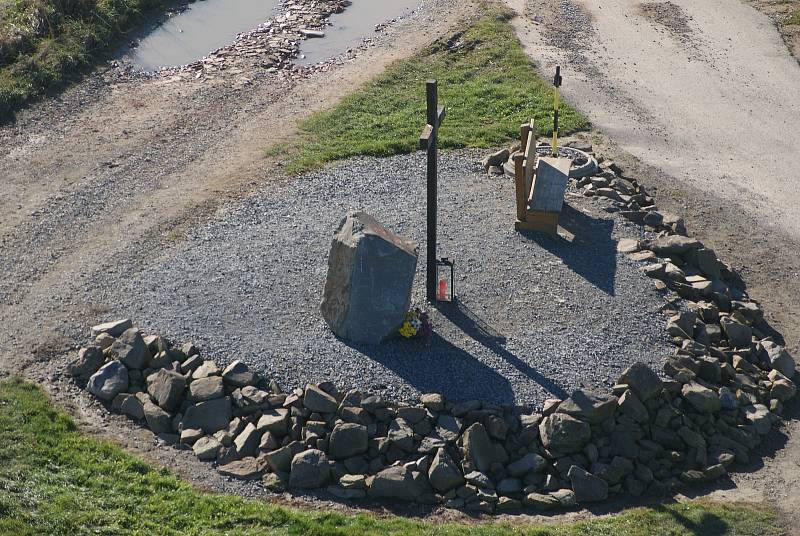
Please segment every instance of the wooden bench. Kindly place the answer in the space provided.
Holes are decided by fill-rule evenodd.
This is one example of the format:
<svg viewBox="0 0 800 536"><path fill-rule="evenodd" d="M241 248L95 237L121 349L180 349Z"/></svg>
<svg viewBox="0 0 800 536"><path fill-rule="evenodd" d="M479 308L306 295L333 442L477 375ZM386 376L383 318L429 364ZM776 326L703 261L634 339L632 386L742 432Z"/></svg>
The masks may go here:
<svg viewBox="0 0 800 536"><path fill-rule="evenodd" d="M558 223L569 178L569 173L572 163L570 159L559 157L538 157L536 150L535 122L531 122L521 127L520 141L523 152L514 155L515 175L516 210L517 220L515 224L515 230L541 231L554 235L558 235Z"/></svg>

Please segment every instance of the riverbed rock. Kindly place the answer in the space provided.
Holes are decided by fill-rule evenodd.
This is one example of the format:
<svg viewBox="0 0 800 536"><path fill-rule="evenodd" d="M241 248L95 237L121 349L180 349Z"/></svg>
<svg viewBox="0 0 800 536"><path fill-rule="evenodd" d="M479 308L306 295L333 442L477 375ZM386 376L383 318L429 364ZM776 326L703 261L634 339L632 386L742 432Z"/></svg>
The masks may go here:
<svg viewBox="0 0 800 536"><path fill-rule="evenodd" d="M371 216L362 211L350 210L342 221L336 233L330 250L328 271L321 308L324 319L335 334L344 339L369 344L375 344L394 336L403 322L410 305L412 286L417 263L417 245L412 241L388 230Z"/></svg>
<svg viewBox="0 0 800 536"><path fill-rule="evenodd" d="M115 360L108 363L103 366L89 378L87 385L87 389L95 396L104 400L111 400L120 393L126 391L129 385L128 369L120 362Z"/></svg>
<svg viewBox="0 0 800 536"><path fill-rule="evenodd" d="M220 450L222 447L221 443L213 437L209 436L205 436L197 440L192 447L194 454L201 460L206 461L216 459Z"/></svg>

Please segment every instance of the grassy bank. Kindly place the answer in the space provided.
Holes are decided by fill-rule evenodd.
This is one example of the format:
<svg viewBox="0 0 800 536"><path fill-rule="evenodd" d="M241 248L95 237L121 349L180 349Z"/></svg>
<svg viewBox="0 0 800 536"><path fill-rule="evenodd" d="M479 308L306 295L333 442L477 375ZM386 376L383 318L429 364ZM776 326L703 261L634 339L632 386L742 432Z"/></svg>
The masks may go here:
<svg viewBox="0 0 800 536"><path fill-rule="evenodd" d="M0 0L0 121L7 120L16 109L49 89L57 87L70 80L84 67L90 64L109 46L140 21L144 12L167 5L167 0Z"/></svg>
<svg viewBox="0 0 800 536"><path fill-rule="evenodd" d="M83 436L68 416L54 408L46 396L37 386L14 379L0 380L0 534L7 535L228 535L290 534L295 535L432 534L441 535L468 534L481 536L510 535L640 535L727 534L769 536L781 533L769 508L734 505L691 503L632 509L620 515L572 524L512 526L507 524L461 525L454 524L438 525L395 517L378 518L367 515L345 515L329 512L307 512L268 505L262 502L199 492L163 470L155 470L111 444Z"/></svg>
<svg viewBox="0 0 800 536"><path fill-rule="evenodd" d="M333 109L319 113L300 123L300 142L290 152L288 171L298 173L330 161L361 155L385 156L416 151L420 132L425 122L425 80L435 77L439 82L440 102L447 106L447 116L440 132L440 148L491 147L517 137L520 124L534 117L541 134L552 132L552 87L539 77L508 23L509 12L492 7L486 15L457 36L437 42L412 58L394 63L381 75L345 98ZM566 103L561 109L560 132L569 133L586 127L586 120Z"/></svg>

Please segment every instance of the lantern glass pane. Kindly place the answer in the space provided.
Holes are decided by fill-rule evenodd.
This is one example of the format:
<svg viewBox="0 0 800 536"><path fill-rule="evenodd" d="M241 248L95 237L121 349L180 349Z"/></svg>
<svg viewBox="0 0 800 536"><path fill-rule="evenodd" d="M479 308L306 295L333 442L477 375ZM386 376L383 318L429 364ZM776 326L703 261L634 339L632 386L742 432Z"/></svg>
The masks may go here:
<svg viewBox="0 0 800 536"><path fill-rule="evenodd" d="M437 266L437 296L436 294L437 301L451 302L453 297L453 283L452 279L453 273L452 266L444 263L438 263Z"/></svg>

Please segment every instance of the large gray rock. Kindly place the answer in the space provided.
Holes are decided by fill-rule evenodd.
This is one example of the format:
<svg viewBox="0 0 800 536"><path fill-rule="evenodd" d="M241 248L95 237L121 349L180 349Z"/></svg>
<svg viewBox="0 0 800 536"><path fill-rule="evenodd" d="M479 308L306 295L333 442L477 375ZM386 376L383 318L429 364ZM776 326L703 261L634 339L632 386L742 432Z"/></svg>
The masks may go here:
<svg viewBox="0 0 800 536"><path fill-rule="evenodd" d="M749 348L751 344L752 330L749 326L740 323L729 317L723 317L720 321L723 330L733 347L738 348Z"/></svg>
<svg viewBox="0 0 800 536"><path fill-rule="evenodd" d="M795 372L796 364L792 356L787 352L785 348L771 341L765 340L760 343L766 355L766 359L771 367L790 379L794 376Z"/></svg>
<svg viewBox="0 0 800 536"><path fill-rule="evenodd" d="M111 361L102 367L88 379L87 389L96 396L104 400L111 400L120 393L127 390L129 385L128 371L124 365L118 361Z"/></svg>
<svg viewBox="0 0 800 536"><path fill-rule="evenodd" d="M670 235L657 238L648 244L650 250L662 257L672 255L682 255L694 249L699 249L701 246L700 242L694 239L679 235Z"/></svg>
<svg viewBox="0 0 800 536"><path fill-rule="evenodd" d="M287 409L279 408L280 409L269 410L265 410L262 415L257 424L257 428L263 432L268 432L278 437L282 437L286 435L288 429L289 419L289 412Z"/></svg>
<svg viewBox="0 0 800 536"><path fill-rule="evenodd" d="M350 423L342 423L335 426L329 438L329 454L334 459L345 459L366 452L368 447L368 435L367 428L362 425Z"/></svg>
<svg viewBox="0 0 800 536"><path fill-rule="evenodd" d="M721 400L716 392L695 382L691 382L683 385L681 393L684 399L688 401L699 413L712 413L718 411L722 408Z"/></svg>
<svg viewBox="0 0 800 536"><path fill-rule="evenodd" d="M463 445L465 452L465 457L481 472L488 473L494 463L499 462L501 463L505 461L504 451L501 452L502 446L492 443L486 430L481 423L475 423L464 432L462 437Z"/></svg>
<svg viewBox="0 0 800 536"><path fill-rule="evenodd" d="M416 478L413 472L404 466L393 466L379 472L373 479L368 492L369 496L373 498L394 499L412 502L419 498L426 490L420 478Z"/></svg>
<svg viewBox="0 0 800 536"><path fill-rule="evenodd" d="M646 401L659 393L663 386L663 382L653 370L645 363L635 363L625 370L618 381L619 384L626 384L641 401Z"/></svg>
<svg viewBox="0 0 800 536"><path fill-rule="evenodd" d="M338 403L335 398L321 389L317 386L312 384L307 384L304 392L303 403L306 408L312 412L327 413L333 413L337 411L338 407Z"/></svg>
<svg viewBox="0 0 800 536"><path fill-rule="evenodd" d="M330 463L324 452L316 449L309 449L294 456L291 463L289 484L291 488L304 489L313 489L322 487L327 484L330 479Z"/></svg>
<svg viewBox="0 0 800 536"><path fill-rule="evenodd" d="M185 377L173 372L161 368L157 373L150 375L147 380L147 388L148 392L156 403L166 411L173 412L178 409L183 400L186 381Z"/></svg>
<svg viewBox="0 0 800 536"><path fill-rule="evenodd" d="M192 381L189 386L189 400L198 402L220 398L225 394L223 380L220 376L210 376Z"/></svg>
<svg viewBox="0 0 800 536"><path fill-rule="evenodd" d="M171 434L173 431L172 420L172 416L162 408L148 401L143 406L144 415L148 426L153 433L157 435L164 434Z"/></svg>
<svg viewBox="0 0 800 536"><path fill-rule="evenodd" d="M431 486L440 493L444 493L463 484L465 479L458 467L448 454L444 448L440 448L431 463L428 475Z"/></svg>
<svg viewBox="0 0 800 536"><path fill-rule="evenodd" d="M554 413L541 422L539 430L543 445L548 449L560 454L570 454L580 451L589 441L591 437L591 429L589 424L564 413Z"/></svg>
<svg viewBox="0 0 800 536"><path fill-rule="evenodd" d="M593 423L599 423L613 416L617 408L617 397L610 395L594 393L580 389L573 392L571 396L562 402L558 407L556 411L559 413L566 413L574 417Z"/></svg>
<svg viewBox="0 0 800 536"><path fill-rule="evenodd" d="M202 402L189 406L186 410L183 420L183 427L193 429L201 429L208 434L212 434L217 431L227 429L232 416L231 402L229 397L226 397Z"/></svg>
<svg viewBox="0 0 800 536"><path fill-rule="evenodd" d="M110 351L113 358L118 360L124 364L127 368L140 370L146 368L151 358L151 354L138 330L134 328L129 328L122 333L119 337L112 345Z"/></svg>
<svg viewBox="0 0 800 536"><path fill-rule="evenodd" d="M403 322L410 305L412 286L417 263L417 244L386 229L372 217L362 211L349 211L341 223L332 243L329 259L329 266L321 308L323 317L336 335L352 341L374 344L394 336Z"/></svg>
<svg viewBox="0 0 800 536"><path fill-rule="evenodd" d="M132 327L132 321L129 319L122 319L108 322L94 326L91 329L92 336L97 336L101 334L107 334L112 337L117 337L119 336L128 329Z"/></svg>
<svg viewBox="0 0 800 536"><path fill-rule="evenodd" d="M105 360L102 350L99 346L91 346L80 349L76 359L67 366L67 371L71 376L86 380L95 373L103 364Z"/></svg>
<svg viewBox="0 0 800 536"><path fill-rule="evenodd" d="M572 465L568 472L568 478L570 479L576 498L579 503L602 501L608 497L608 483L604 480L588 472L584 469L576 465Z"/></svg>

